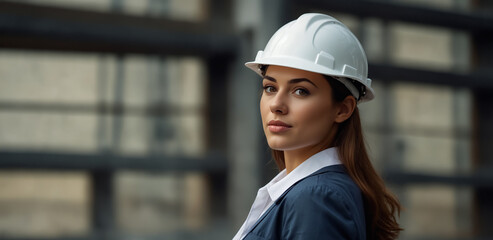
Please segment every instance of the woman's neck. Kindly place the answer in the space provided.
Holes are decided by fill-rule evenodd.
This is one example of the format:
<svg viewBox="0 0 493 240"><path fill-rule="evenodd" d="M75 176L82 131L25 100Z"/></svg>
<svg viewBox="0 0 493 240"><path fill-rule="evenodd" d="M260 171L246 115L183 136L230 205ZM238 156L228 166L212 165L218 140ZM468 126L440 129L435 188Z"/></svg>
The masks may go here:
<svg viewBox="0 0 493 240"><path fill-rule="evenodd" d="M334 127L329 136L317 144L292 150L284 150L284 161L287 174L288 174L305 161L312 156L321 151L333 146L334 142L333 140L338 128Z"/></svg>
<svg viewBox="0 0 493 240"><path fill-rule="evenodd" d="M305 161L312 156L321 151L327 148L328 147L322 146L311 146L313 147L309 147L301 149L292 150L284 151L284 158L285 166L287 174L288 174Z"/></svg>

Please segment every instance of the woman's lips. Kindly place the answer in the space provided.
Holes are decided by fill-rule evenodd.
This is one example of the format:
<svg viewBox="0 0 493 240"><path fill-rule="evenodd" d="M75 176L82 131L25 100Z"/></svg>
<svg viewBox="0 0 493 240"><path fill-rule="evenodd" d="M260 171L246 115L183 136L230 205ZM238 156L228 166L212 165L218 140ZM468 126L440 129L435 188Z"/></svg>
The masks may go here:
<svg viewBox="0 0 493 240"><path fill-rule="evenodd" d="M277 120L272 120L270 121L269 121L267 126L270 132L277 133L285 132L285 131L289 130L292 126L281 121Z"/></svg>

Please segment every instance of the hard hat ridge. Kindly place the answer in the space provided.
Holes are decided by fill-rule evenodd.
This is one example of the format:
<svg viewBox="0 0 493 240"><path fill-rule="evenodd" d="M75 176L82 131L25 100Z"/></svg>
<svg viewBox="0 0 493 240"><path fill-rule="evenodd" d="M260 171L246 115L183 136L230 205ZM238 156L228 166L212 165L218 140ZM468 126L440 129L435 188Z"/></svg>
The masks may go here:
<svg viewBox="0 0 493 240"><path fill-rule="evenodd" d="M279 29L271 38L264 49L258 52L255 61L246 63L245 65L256 72L261 75L259 65L275 65L289 67L319 73L325 75L331 76L342 82L359 102L369 101L374 98L374 92L371 86L371 80L367 78L367 60L366 55L361 45L357 39L345 25L331 16L315 13L308 13L302 15L297 19L286 24ZM359 82L364 86L366 94L356 88L352 82L352 80Z"/></svg>

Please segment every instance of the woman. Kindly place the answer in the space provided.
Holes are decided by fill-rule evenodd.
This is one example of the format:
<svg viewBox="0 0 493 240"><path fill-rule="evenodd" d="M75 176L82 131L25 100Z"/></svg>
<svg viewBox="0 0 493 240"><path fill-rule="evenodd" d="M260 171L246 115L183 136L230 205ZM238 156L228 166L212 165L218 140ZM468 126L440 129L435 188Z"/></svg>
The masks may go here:
<svg viewBox="0 0 493 240"><path fill-rule="evenodd" d="M400 211L399 202L388 190L372 166L365 148L357 104L374 98L371 80L367 78L367 59L360 43L347 27L332 17L322 14L308 13L280 28L271 38L264 51L259 51L255 60L245 65L263 77L263 90L260 106L264 132L276 163L282 171L270 182L259 190L247 219L233 239L396 239L401 230L395 217Z"/></svg>

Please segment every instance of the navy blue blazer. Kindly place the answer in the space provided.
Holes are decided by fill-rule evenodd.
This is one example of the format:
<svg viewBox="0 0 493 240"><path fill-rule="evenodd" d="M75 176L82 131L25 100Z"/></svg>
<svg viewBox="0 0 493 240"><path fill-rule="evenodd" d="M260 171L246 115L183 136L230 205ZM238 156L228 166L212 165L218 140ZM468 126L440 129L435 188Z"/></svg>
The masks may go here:
<svg viewBox="0 0 493 240"><path fill-rule="evenodd" d="M344 240L348 239L361 240L366 239L366 233L364 209L361 191L348 175L343 165L332 165L321 169L296 183L283 194L259 219L244 239L249 240L267 239L271 240L276 239L290 240L295 239L313 240L324 239Z"/></svg>

